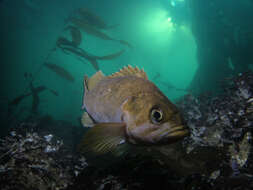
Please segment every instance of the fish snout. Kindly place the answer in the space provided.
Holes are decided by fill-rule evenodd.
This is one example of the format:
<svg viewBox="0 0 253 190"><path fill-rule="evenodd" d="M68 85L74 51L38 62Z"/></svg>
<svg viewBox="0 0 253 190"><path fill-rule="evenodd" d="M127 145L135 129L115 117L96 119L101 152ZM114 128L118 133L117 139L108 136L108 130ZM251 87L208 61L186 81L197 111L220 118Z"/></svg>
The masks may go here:
<svg viewBox="0 0 253 190"><path fill-rule="evenodd" d="M165 135L167 139L171 140L175 139L174 140L182 138L187 136L190 135L190 131L188 127L185 125L176 125L172 127L171 127L166 131L166 135Z"/></svg>
<svg viewBox="0 0 253 190"><path fill-rule="evenodd" d="M190 134L189 132L189 128L185 125L181 124L176 124L166 123L161 126L159 126L147 124L133 128L132 129L127 131L129 141L134 144L144 144L148 145L153 144L151 145L160 144L164 144L173 143L178 140L182 139Z"/></svg>

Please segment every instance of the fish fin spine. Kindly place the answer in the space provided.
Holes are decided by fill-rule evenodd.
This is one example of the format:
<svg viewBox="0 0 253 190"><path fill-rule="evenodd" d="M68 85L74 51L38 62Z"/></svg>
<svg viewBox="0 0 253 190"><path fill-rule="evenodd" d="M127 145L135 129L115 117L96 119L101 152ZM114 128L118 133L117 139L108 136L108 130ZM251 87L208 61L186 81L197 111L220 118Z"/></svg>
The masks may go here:
<svg viewBox="0 0 253 190"><path fill-rule="evenodd" d="M142 69L140 69L136 66L135 68L130 65L126 66L119 70L119 71L112 74L107 77L112 78L124 76L134 76L142 78L148 80L148 78L146 72Z"/></svg>
<svg viewBox="0 0 253 190"><path fill-rule="evenodd" d="M103 71L97 71L93 76L89 78L86 76L85 77L85 81L84 79L85 85L88 91L93 89L99 81L100 81L105 78L105 75L101 72Z"/></svg>

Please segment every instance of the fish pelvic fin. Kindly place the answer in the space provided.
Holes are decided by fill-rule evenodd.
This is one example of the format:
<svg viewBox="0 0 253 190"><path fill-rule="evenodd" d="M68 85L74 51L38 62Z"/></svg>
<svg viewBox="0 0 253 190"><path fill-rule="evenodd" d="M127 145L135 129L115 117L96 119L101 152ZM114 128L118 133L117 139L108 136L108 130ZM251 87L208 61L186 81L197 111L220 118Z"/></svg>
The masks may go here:
<svg viewBox="0 0 253 190"><path fill-rule="evenodd" d="M84 127L93 127L95 125L94 121L87 112L84 112L81 118L81 122Z"/></svg>
<svg viewBox="0 0 253 190"><path fill-rule="evenodd" d="M88 78L88 76L84 76L84 84L85 90L89 90L88 91L93 89L99 81L100 81L105 78L107 77L101 72L103 71L99 71L95 73L92 77Z"/></svg>
<svg viewBox="0 0 253 190"><path fill-rule="evenodd" d="M102 155L108 153L113 153L117 148L119 146L124 143L125 143L125 126L127 126L123 123L101 123L97 124L86 132L81 142L78 147L79 152L84 153L82 154L89 153L96 155Z"/></svg>
<svg viewBox="0 0 253 190"><path fill-rule="evenodd" d="M112 78L124 76L134 76L142 78L148 80L148 79L147 75L143 69L138 69L140 68L136 67L135 68L130 65L129 65L125 67L124 66L121 70L120 68L120 71L114 73L108 76L108 78Z"/></svg>

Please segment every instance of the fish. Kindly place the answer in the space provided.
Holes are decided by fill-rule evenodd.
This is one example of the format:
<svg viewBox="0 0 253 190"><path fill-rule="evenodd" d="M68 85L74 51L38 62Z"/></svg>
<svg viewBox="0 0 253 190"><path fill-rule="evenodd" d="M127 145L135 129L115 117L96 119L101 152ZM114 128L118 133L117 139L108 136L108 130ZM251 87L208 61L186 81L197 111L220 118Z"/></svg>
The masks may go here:
<svg viewBox="0 0 253 190"><path fill-rule="evenodd" d="M49 69L54 72L59 76L62 78L63 78L70 82L74 82L75 80L73 76L66 70L62 67L52 63L46 62L45 61L44 66L45 66Z"/></svg>
<svg viewBox="0 0 253 190"><path fill-rule="evenodd" d="M96 15L86 8L81 8L77 10L79 11L78 12L80 16L82 19L83 20L89 23L89 25L91 25L97 28L102 29L107 29L114 28L120 25L118 24L110 26L105 23L102 18L97 15Z"/></svg>
<svg viewBox="0 0 253 190"><path fill-rule="evenodd" d="M189 135L189 128L184 124L183 119L179 111L176 107L158 88L154 83L149 80L144 70L128 65L119 71L106 77L101 71L96 72L91 78L84 76L84 87L83 104L82 108L85 109L81 119L83 126L90 128L85 134L77 149L82 153L90 153L96 155L100 155L117 152L117 148L123 145L134 145L153 146L161 144L171 144L180 140Z"/></svg>

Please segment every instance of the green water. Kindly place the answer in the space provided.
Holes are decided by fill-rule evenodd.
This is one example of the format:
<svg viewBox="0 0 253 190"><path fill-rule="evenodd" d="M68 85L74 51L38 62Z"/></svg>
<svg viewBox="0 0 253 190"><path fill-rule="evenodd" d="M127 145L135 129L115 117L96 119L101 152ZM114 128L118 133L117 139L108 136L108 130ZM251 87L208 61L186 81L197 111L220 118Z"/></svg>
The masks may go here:
<svg viewBox="0 0 253 190"><path fill-rule="evenodd" d="M86 75L90 76L96 72L92 66L86 60L80 61L77 56L64 54L60 49L50 55L49 62L62 66L72 74L75 78L75 82L71 83L61 78L51 71L44 67L40 69L51 49L55 47L55 42L59 36L69 36L63 30L65 26L65 20L71 12L81 7L87 7L93 12L103 18L106 23L111 24L120 24L117 28L106 31L107 34L114 38L128 41L133 46L132 50L116 42L102 40L86 33L82 32L83 40L80 47L95 55L104 55L125 49L125 53L116 59L107 61L99 61L100 69L106 74L110 74L129 64L144 69L147 73L150 81L159 73L160 77L153 82L172 100L176 100L187 92L174 89L170 89L164 84L168 82L176 88L182 89L186 89L190 83L198 67L196 57L196 44L190 29L190 21L180 25L174 24L166 5L166 1L138 0L124 0L120 1L116 0L100 1L102 0L83 1L79 0L67 1L35 1L20 1L5 2L0 8L0 13L3 25L1 32L1 36L4 41L3 46L2 63L4 66L2 70L1 79L3 88L2 99L6 99L10 100L23 93L28 84L24 77L24 72L30 72L35 75L34 85L44 85L57 91L60 95L57 97L46 91L40 94L41 102L38 110L42 114L49 114L58 119L68 120L76 123L82 112L81 110L83 90L83 76ZM21 113L17 117L26 117L29 112L31 104L31 97L26 99L18 107ZM32 6L28 3L32 2ZM6 104L2 105L6 108Z"/></svg>

